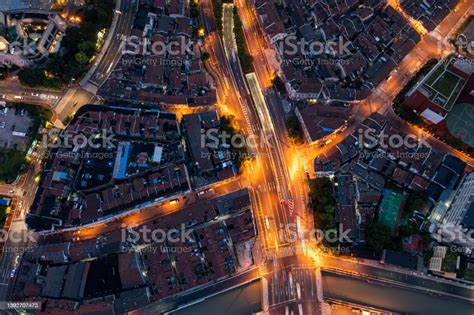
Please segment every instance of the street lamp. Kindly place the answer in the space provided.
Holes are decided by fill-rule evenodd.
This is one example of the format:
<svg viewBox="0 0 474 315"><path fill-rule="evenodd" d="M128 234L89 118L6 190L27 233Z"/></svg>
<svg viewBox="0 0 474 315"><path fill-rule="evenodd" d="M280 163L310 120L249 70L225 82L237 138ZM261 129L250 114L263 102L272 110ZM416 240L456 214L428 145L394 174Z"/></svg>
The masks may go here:
<svg viewBox="0 0 474 315"><path fill-rule="evenodd" d="M198 32L197 32L199 37L204 37L205 35L205 29L203 27L199 27L201 28L198 28Z"/></svg>

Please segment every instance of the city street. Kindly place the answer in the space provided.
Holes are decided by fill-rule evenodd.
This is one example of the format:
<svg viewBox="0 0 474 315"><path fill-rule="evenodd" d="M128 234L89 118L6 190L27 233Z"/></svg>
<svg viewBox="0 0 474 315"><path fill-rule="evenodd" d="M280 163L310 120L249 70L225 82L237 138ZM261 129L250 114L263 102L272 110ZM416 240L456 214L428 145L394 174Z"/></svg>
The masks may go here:
<svg viewBox="0 0 474 315"><path fill-rule="evenodd" d="M118 231L138 226L189 207L248 187L258 236L253 251L264 254L253 261L255 265L249 270L202 285L155 302L131 314L162 313L254 281L261 281L263 310L272 314L324 314L323 285L330 283L350 283L345 290L359 293L354 281L369 283L377 287L393 287L445 299L452 299L464 306L474 302L474 288L452 281L372 261L324 254L318 244L302 239L303 232L314 229L313 214L309 208L308 179L313 173L315 157L327 155L354 130L353 126L334 136L326 146L292 144L289 138L286 123L288 108L295 105L284 105L281 97L272 86L272 77L281 72L272 58L273 50L261 26L252 1L240 0L223 5L222 36L218 32L211 0L198 1L201 10L201 19L207 33L200 49L210 54L205 66L217 91L218 101L215 107L219 116L234 116L234 126L242 135L254 137L258 145L248 149L253 158L243 162L242 175L167 199L153 200L85 225L40 233L38 244L50 244L65 242L77 243L100 238L105 240ZM443 58L454 52L446 38L467 16L474 6L471 1L462 1L434 31L429 33L422 24L403 11L398 0L392 0L387 3L397 10L423 38L383 83L373 90L368 98L361 101L347 100L353 106L355 122L362 122L374 112L382 113L388 120L398 124L403 132L424 136L434 150L450 153L466 162L469 170L474 169L474 159L454 149L427 132L404 121L395 114L392 104L396 96L410 80L431 58ZM123 47L131 31L139 0L120 0L114 14L114 21L104 50L92 65L81 84L60 92L25 88L14 82L0 82L1 100L38 104L53 111L52 123L59 128L64 128L63 122L86 104L102 104L103 100L97 94L120 60ZM34 200L46 148L37 145L26 173L13 185L0 185L0 194L14 199L16 204L0 264L0 300L9 300L16 270L21 262L21 254L35 243L28 239L24 219ZM254 72L244 74L239 60L234 27L234 5L242 21L246 44L253 59ZM202 109L177 109L170 109L180 115ZM226 220L226 215L217 215L211 222ZM296 231L298 239L290 241L289 236ZM330 291L331 298L338 299L337 293Z"/></svg>

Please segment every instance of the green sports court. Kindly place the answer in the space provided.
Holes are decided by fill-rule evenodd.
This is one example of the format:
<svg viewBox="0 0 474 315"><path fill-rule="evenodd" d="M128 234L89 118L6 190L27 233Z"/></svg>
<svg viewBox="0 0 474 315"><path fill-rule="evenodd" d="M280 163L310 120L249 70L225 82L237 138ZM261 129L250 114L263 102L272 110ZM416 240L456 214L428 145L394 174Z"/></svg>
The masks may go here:
<svg viewBox="0 0 474 315"><path fill-rule="evenodd" d="M396 227L399 215L403 209L405 202L406 198L405 194L395 192L389 189L384 189L383 194L383 201L380 209L379 216L379 222L385 225L390 227L393 232Z"/></svg>
<svg viewBox="0 0 474 315"><path fill-rule="evenodd" d="M452 135L462 140L466 144L470 146L474 146L474 104L461 103L455 105L453 109L448 113L446 122L449 130Z"/></svg>

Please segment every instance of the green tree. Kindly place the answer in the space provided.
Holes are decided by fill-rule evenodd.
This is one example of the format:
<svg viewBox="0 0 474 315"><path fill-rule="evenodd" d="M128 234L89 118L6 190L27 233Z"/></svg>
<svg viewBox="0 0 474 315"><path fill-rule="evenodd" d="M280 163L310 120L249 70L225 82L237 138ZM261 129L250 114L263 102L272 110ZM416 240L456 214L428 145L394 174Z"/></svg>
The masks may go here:
<svg viewBox="0 0 474 315"><path fill-rule="evenodd" d="M280 93L284 93L286 91L284 82L283 81L280 76L279 76L276 74L275 73L271 81L274 88L278 90Z"/></svg>
<svg viewBox="0 0 474 315"><path fill-rule="evenodd" d="M83 52L79 52L75 54L75 60L76 60L78 64L83 65L87 64L89 61L89 59L87 55Z"/></svg>
<svg viewBox="0 0 474 315"><path fill-rule="evenodd" d="M336 227L335 215L336 205L334 197L334 184L328 177L322 177L309 181L310 190L309 195L311 202L311 207L313 211L315 219L315 224L317 228L323 230L327 230L332 229Z"/></svg>
<svg viewBox="0 0 474 315"><path fill-rule="evenodd" d="M4 80L8 77L9 73L9 69L6 67L0 67L0 80Z"/></svg>
<svg viewBox="0 0 474 315"><path fill-rule="evenodd" d="M303 133L300 124L298 120L295 116L291 116L286 119L286 125L288 132L289 137L294 143L298 144L302 144L304 141Z"/></svg>
<svg viewBox="0 0 474 315"><path fill-rule="evenodd" d="M44 70L37 68L28 68L30 69L25 69L19 72L19 79L22 85L24 85L30 87L35 87L42 82L46 81L46 77L44 73Z"/></svg>
<svg viewBox="0 0 474 315"><path fill-rule="evenodd" d="M367 244L371 247L377 250L381 250L385 248L391 244L391 232L389 227L380 223L376 222L370 222L366 224L366 234Z"/></svg>
<svg viewBox="0 0 474 315"><path fill-rule="evenodd" d="M206 61L210 59L210 54L207 52L203 52L201 56L201 60L204 61Z"/></svg>
<svg viewBox="0 0 474 315"><path fill-rule="evenodd" d="M418 192L412 192L409 197L407 201L407 203L405 209L406 214L410 214L417 210L419 211L423 209L426 204L428 200L428 195L426 191L420 191Z"/></svg>
<svg viewBox="0 0 474 315"><path fill-rule="evenodd" d="M77 47L78 49L86 54L91 57L95 52L95 46L94 42L90 41L84 41L86 42L79 43Z"/></svg>

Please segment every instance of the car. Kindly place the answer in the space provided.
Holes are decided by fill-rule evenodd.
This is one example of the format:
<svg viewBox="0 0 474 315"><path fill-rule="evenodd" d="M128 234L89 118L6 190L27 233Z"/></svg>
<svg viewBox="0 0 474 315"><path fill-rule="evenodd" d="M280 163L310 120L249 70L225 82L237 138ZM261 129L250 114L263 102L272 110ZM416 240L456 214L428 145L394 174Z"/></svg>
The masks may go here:
<svg viewBox="0 0 474 315"><path fill-rule="evenodd" d="M35 97L39 97L39 94L37 93L32 93L31 95Z"/></svg>
<svg viewBox="0 0 474 315"><path fill-rule="evenodd" d="M174 205L178 203L179 201L179 199L174 199L170 200L169 204L172 205Z"/></svg>
<svg viewBox="0 0 474 315"><path fill-rule="evenodd" d="M4 122L0 122L0 129L4 129L6 124L6 122L2 121Z"/></svg>
<svg viewBox="0 0 474 315"><path fill-rule="evenodd" d="M310 178L310 174L308 168L305 166L304 165L304 170L305 174L308 179Z"/></svg>
<svg viewBox="0 0 474 315"><path fill-rule="evenodd" d="M16 95L15 94L14 99L20 100L23 100L23 97L21 96Z"/></svg>
<svg viewBox="0 0 474 315"><path fill-rule="evenodd" d="M11 270L10 274L10 278L14 278L15 276L16 269L15 268Z"/></svg>

